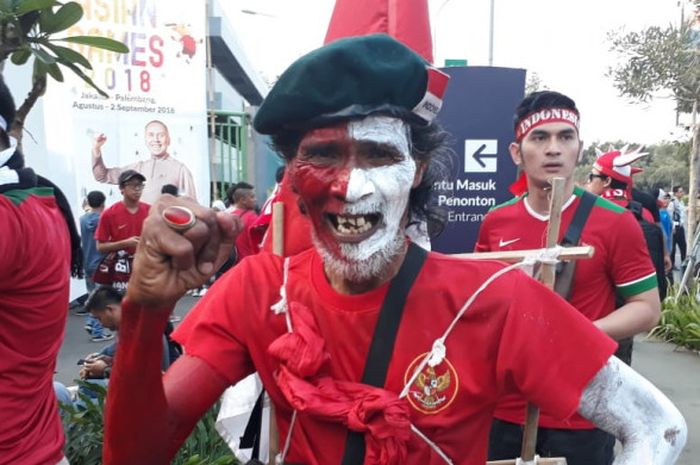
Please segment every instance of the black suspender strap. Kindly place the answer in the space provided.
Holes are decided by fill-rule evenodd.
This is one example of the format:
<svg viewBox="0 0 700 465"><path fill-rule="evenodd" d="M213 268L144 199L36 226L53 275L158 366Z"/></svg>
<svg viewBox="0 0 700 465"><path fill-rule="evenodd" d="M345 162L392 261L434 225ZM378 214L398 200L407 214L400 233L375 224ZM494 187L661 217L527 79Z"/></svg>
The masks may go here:
<svg viewBox="0 0 700 465"><path fill-rule="evenodd" d="M427 256L427 251L410 242L407 253L398 273L391 282L388 291L381 308L368 354L363 376L362 383L377 387L383 387L391 358L396 337L399 328L406 299L409 292ZM365 450L364 436L360 433L349 431L342 461L342 465L360 465L364 462Z"/></svg>
<svg viewBox="0 0 700 465"><path fill-rule="evenodd" d="M583 191L579 205L569 226L560 244L563 246L574 246L578 245L583 228L595 202L597 198L597 196L587 191Z"/></svg>

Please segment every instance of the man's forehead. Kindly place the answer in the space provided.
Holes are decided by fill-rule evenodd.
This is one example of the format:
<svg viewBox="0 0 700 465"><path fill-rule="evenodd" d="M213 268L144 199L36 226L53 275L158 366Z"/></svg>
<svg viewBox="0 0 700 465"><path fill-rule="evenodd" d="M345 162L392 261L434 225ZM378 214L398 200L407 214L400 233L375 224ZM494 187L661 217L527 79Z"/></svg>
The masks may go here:
<svg viewBox="0 0 700 465"><path fill-rule="evenodd" d="M167 134L167 128L164 124L157 122L152 122L146 126L146 132L148 133L161 132L166 132Z"/></svg>
<svg viewBox="0 0 700 465"><path fill-rule="evenodd" d="M385 116L371 116L355 120L346 120L332 125L310 130L303 136L302 145L310 143L320 143L347 140L373 142L395 146L403 151L407 151L410 134L408 124L402 119Z"/></svg>
<svg viewBox="0 0 700 465"><path fill-rule="evenodd" d="M572 132L578 134L578 129L572 123L558 121L554 122L544 123L539 125L530 131L534 134L540 132L540 133L555 134L567 132Z"/></svg>

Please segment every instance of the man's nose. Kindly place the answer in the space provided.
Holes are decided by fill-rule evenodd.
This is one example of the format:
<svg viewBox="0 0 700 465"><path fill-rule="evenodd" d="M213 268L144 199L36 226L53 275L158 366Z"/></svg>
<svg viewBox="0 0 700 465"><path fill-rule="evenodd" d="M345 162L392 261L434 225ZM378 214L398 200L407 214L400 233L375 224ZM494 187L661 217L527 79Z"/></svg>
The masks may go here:
<svg viewBox="0 0 700 465"><path fill-rule="evenodd" d="M346 197L346 201L351 202L356 202L375 193L376 188L374 183L368 175L366 170L357 168L353 168L350 172Z"/></svg>
<svg viewBox="0 0 700 465"><path fill-rule="evenodd" d="M548 142L546 146L546 154L549 155L557 155L561 154L562 150L562 145L560 141L555 138L551 138Z"/></svg>

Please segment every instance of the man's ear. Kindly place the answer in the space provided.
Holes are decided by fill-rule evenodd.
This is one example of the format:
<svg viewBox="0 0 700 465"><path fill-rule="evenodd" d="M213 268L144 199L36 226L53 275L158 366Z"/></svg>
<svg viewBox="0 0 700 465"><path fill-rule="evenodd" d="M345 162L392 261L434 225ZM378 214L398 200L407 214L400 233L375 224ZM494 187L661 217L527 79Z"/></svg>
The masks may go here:
<svg viewBox="0 0 700 465"><path fill-rule="evenodd" d="M412 184L412 188L415 188L419 186L422 181L423 176L427 168L427 166L424 162L416 161L416 171L414 177L413 183Z"/></svg>
<svg viewBox="0 0 700 465"><path fill-rule="evenodd" d="M509 150L511 157L513 161L516 166L520 166L522 163L522 155L520 147L520 144L515 142L511 142L509 145Z"/></svg>

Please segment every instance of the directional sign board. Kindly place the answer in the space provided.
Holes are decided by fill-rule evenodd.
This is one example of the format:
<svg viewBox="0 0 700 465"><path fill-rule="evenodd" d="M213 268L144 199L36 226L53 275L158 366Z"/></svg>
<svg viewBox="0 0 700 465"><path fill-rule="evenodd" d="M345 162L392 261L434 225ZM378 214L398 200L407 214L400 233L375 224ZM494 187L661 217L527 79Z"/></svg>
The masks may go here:
<svg viewBox="0 0 700 465"><path fill-rule="evenodd" d="M468 139L464 141L464 173L497 173L498 140L494 139L482 140L484 139Z"/></svg>
<svg viewBox="0 0 700 465"><path fill-rule="evenodd" d="M437 205L446 212L447 222L442 234L432 240L433 250L448 253L472 252L481 222L489 209L511 198L508 187L516 178L516 167L511 159L508 148L514 138L513 125L513 111L524 96L525 70L489 67L448 67L442 70L451 76L438 120L451 135L453 155L450 166L453 177L435 184Z"/></svg>

